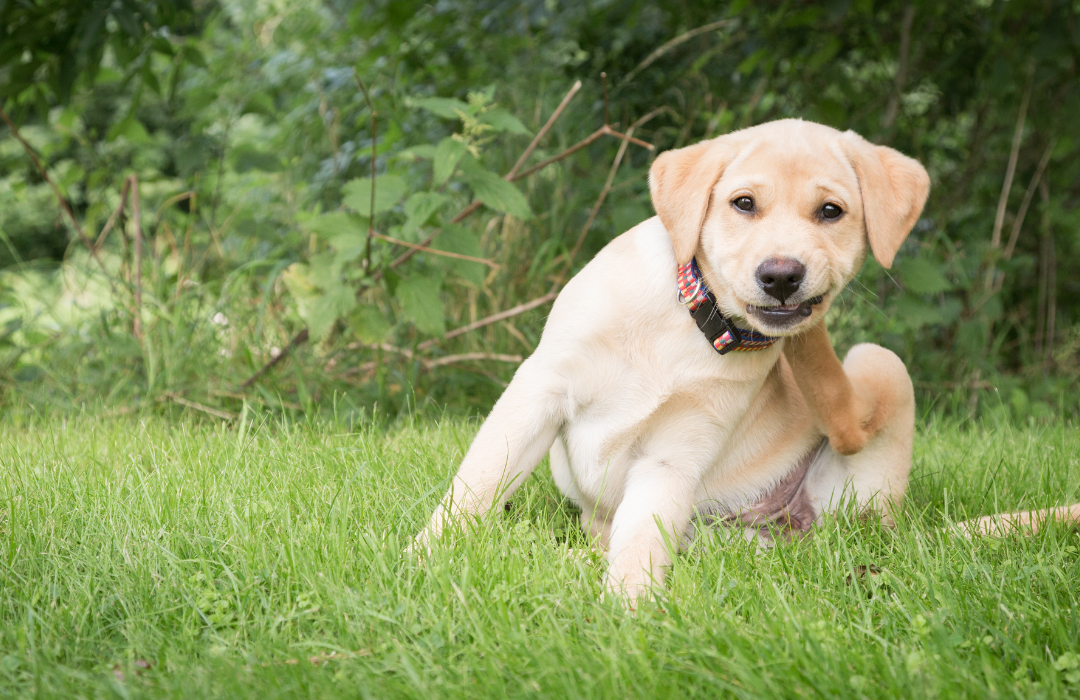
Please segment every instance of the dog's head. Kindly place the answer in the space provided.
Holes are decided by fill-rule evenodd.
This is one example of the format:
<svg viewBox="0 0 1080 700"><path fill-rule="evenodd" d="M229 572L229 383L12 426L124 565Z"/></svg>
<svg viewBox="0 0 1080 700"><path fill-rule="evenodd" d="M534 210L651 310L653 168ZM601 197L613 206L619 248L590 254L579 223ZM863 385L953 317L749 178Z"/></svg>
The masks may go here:
<svg viewBox="0 0 1080 700"><path fill-rule="evenodd" d="M753 127L660 155L651 167L649 180L653 204L673 243L676 258L681 265L696 255L723 312L744 317L757 329L771 335L793 335L821 317L836 296L860 269L869 246L880 265L889 268L898 249L919 217L929 191L929 176L919 163L890 148L872 145L856 134L801 120L781 120Z"/></svg>

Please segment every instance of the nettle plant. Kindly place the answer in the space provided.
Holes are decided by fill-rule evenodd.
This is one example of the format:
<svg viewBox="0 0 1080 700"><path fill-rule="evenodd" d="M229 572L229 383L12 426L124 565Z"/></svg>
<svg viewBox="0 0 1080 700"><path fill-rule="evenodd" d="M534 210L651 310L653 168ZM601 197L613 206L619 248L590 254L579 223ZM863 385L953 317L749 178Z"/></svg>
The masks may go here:
<svg viewBox="0 0 1080 700"><path fill-rule="evenodd" d="M300 226L314 236L312 250L323 248L304 262L293 263L282 276L313 341L325 340L337 328L346 328L363 344L378 345L410 325L417 330L411 340L442 335L446 330L446 309L441 295L448 285L455 284L479 289L497 265L483 258L480 235L459 222L482 206L523 220L532 217L526 197L512 184L485 165L484 150L501 134L530 134L520 120L493 102L493 90L470 92L467 102L450 98L415 99L410 105L459 124L457 132L434 145L422 144L396 153L389 167L430 160L430 176L416 176L427 168L410 168L408 176L390 172L350 180L341 187L341 209L304 220ZM471 192L470 205L455 213L450 205Z"/></svg>

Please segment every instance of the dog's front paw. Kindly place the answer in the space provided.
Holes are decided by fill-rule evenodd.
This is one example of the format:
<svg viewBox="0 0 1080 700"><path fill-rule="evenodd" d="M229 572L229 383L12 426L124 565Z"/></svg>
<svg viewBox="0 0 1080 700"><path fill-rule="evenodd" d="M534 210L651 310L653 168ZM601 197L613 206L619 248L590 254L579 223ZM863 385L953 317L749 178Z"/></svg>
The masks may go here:
<svg viewBox="0 0 1080 700"><path fill-rule="evenodd" d="M634 611L638 608L641 601L651 596L654 584L647 571L643 570L636 574L624 574L612 569L607 574L602 601L613 600L620 602L627 610Z"/></svg>
<svg viewBox="0 0 1080 700"><path fill-rule="evenodd" d="M421 562L432 554L432 543L438 537L437 533L433 533L430 525L419 532L408 546L404 550L404 554L416 556Z"/></svg>

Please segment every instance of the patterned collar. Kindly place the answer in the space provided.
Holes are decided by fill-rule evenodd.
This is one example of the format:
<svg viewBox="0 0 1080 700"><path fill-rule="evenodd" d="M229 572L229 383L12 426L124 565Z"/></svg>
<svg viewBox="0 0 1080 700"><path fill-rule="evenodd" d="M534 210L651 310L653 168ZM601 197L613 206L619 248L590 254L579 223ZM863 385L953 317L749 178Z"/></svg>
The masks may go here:
<svg viewBox="0 0 1080 700"><path fill-rule="evenodd" d="M690 262L679 267L677 276L678 286L678 301L688 308L698 327L720 355L733 351L747 352L767 349L777 342L779 338L767 336L750 329L739 329L732 320L724 316L718 308L714 297L706 286L696 262L693 257Z"/></svg>

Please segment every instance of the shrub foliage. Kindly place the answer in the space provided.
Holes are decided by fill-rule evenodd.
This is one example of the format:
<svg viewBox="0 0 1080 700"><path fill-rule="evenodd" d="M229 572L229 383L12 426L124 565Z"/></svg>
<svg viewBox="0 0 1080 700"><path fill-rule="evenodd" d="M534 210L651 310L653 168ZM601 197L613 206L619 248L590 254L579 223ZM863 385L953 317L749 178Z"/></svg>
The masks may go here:
<svg viewBox="0 0 1080 700"><path fill-rule="evenodd" d="M1074 0L968 0L964 2L696 3L378 0L356 4L330 0L143 2L0 3L0 102L12 125L0 134L1 379L8 394L77 405L90 400L194 407L229 415L249 401L284 410L318 407L389 415L424 404L483 410L538 341L549 297L608 240L651 215L645 173L654 153L778 117L803 117L859 133L919 158L931 172L934 189L923 217L889 272L870 261L829 320L838 345L873 339L896 350L908 364L928 405L960 412L999 411L1027 419L1080 409L1074 385L1080 374L1080 90L1080 5ZM547 131L545 125L577 79L583 83ZM483 323L524 304L526 311ZM621 138L634 125L635 144Z"/></svg>

